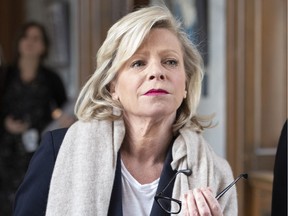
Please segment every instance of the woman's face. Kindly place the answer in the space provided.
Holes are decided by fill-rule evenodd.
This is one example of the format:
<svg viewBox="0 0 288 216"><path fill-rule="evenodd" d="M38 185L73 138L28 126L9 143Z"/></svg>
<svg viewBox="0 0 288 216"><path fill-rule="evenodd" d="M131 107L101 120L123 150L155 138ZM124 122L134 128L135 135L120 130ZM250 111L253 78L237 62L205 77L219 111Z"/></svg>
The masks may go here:
<svg viewBox="0 0 288 216"><path fill-rule="evenodd" d="M158 118L170 116L170 117L175 118L177 110L181 104L183 99L186 95L185 86L185 74L183 56L180 42L174 34L166 29L156 28L151 30L151 31L147 38L136 52L124 65L117 74L116 80L112 82L111 88L112 98L120 101L124 108L124 115L126 116L149 117Z"/></svg>
<svg viewBox="0 0 288 216"><path fill-rule="evenodd" d="M22 58L22 56L27 57L32 57L39 58L45 51L45 46L43 40L43 36L41 30L37 27L32 26L27 29L25 34L24 37L21 38L19 44L19 53Z"/></svg>

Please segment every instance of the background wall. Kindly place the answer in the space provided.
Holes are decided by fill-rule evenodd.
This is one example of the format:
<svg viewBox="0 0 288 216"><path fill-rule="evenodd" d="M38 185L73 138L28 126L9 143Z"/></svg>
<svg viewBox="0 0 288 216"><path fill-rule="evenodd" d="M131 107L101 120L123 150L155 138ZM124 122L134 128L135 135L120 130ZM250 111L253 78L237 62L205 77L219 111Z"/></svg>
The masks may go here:
<svg viewBox="0 0 288 216"><path fill-rule="evenodd" d="M207 79L207 96L203 96L200 102L199 108L198 110L199 114L208 115L215 113L215 117L213 121L217 126L211 129L207 129L204 133L204 137L218 154L223 157L226 157L226 87L226 72L225 68L226 62L226 43L225 45L226 37L226 0L208 0L208 47L209 61L208 65L206 69Z"/></svg>

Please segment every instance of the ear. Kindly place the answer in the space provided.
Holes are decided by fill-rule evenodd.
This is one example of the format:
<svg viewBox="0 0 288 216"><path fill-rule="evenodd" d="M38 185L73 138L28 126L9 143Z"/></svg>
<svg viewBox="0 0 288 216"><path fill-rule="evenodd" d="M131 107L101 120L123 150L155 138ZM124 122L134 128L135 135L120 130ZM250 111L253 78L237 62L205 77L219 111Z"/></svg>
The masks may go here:
<svg viewBox="0 0 288 216"><path fill-rule="evenodd" d="M115 90L116 86L115 88L116 84L116 81L112 81L109 86L109 91L111 95L113 100L118 100L119 98L119 97Z"/></svg>
<svg viewBox="0 0 288 216"><path fill-rule="evenodd" d="M184 100L187 96L187 91L185 89L184 94Z"/></svg>

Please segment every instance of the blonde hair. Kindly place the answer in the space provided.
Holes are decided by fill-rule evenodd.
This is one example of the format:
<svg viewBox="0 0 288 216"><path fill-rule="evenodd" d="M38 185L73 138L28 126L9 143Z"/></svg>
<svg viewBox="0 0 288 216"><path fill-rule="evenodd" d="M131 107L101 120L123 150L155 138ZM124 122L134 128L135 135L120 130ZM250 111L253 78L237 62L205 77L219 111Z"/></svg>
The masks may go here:
<svg viewBox="0 0 288 216"><path fill-rule="evenodd" d="M186 75L186 83L187 97L183 101L180 107L178 108L175 122L173 126L173 131L176 132L187 123L202 132L203 127L199 122L199 118L196 114L196 110L199 103L201 92L201 85L203 74L202 65L203 67L202 59L198 51L182 28L180 22L176 20L168 9L164 6L152 6L150 7L142 8L125 16L113 25L110 29L105 40L97 54L97 66L96 70L81 91L75 106L75 113L80 120L88 121L93 119L104 120L114 120L121 117L121 114L117 116L113 112L113 108L123 109L120 103L112 99L109 89L110 84L116 76L118 71L129 58L135 53L149 33L152 28L164 28L169 30L176 35L182 45L184 57L184 63Z"/></svg>

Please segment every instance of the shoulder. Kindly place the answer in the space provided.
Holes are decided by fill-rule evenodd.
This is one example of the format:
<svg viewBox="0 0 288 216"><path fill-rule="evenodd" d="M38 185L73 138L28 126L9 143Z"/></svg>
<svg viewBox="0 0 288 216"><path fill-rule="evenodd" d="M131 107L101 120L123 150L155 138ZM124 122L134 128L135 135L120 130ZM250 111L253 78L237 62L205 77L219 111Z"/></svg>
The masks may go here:
<svg viewBox="0 0 288 216"><path fill-rule="evenodd" d="M230 179L233 178L231 167L227 159L219 155L215 152L213 148L205 139L201 134L201 142L205 149L206 154L210 156L207 157L207 159L211 161L210 163L213 168L214 169L216 174L220 174L222 177Z"/></svg>
<svg viewBox="0 0 288 216"><path fill-rule="evenodd" d="M177 157L181 158L185 155L187 155L187 159L188 163L201 166L205 164L209 167L213 168L213 170L218 169L222 170L226 168L228 169L228 172L230 172L230 166L225 158L221 157L215 153L214 149L211 146L204 138L202 134L196 131L190 127L185 127L179 131L180 133L176 139L174 143L173 149L173 157Z"/></svg>
<svg viewBox="0 0 288 216"><path fill-rule="evenodd" d="M56 72L57 71L49 67L45 66L40 66L39 72L44 75L46 79L53 80L61 80L61 79L60 75Z"/></svg>
<svg viewBox="0 0 288 216"><path fill-rule="evenodd" d="M205 153L201 156L206 158L207 168L206 172L208 172L207 178L209 179L209 185L213 190L215 194L219 193L221 191L231 183L234 179L234 175L231 167L227 159L218 155L214 150L210 144L200 135L199 141L201 139L201 145L203 149L202 153ZM219 201L225 215L237 215L237 194L236 187L233 187L228 194L223 197Z"/></svg>
<svg viewBox="0 0 288 216"><path fill-rule="evenodd" d="M24 179L17 192L14 202L14 215L20 216L31 215L44 215L46 207L49 189L50 182L52 175L56 159L62 142L67 130L67 128L63 129L59 129L47 132L45 134L42 138L41 143L38 149L34 154L32 158Z"/></svg>
<svg viewBox="0 0 288 216"><path fill-rule="evenodd" d="M5 70L10 72L14 72L19 70L17 65L15 64L10 64L12 65L8 65L4 66L4 68Z"/></svg>
<svg viewBox="0 0 288 216"><path fill-rule="evenodd" d="M41 144L46 145L44 144L53 145L53 148L55 157L57 157L59 150L65 136L68 129L69 128L60 128L62 129L57 129L52 131L46 132L43 137L42 140Z"/></svg>
<svg viewBox="0 0 288 216"><path fill-rule="evenodd" d="M181 131L181 135L184 141L185 145L181 145L183 149L184 147L184 151L187 151L187 160L189 164L198 167L200 172L200 170L206 173L209 169L209 173L213 173L213 175L217 181L221 181L226 178L230 180L234 178L232 172L230 165L226 159L220 156L216 153L212 147L205 139L202 134L190 128L185 128ZM178 151L180 151L181 146L179 145Z"/></svg>
<svg viewBox="0 0 288 216"><path fill-rule="evenodd" d="M3 67L2 73L3 73L2 75L5 79L6 83L8 80L8 82L13 79L18 75L19 71L19 70L17 66L13 64L14 65L8 65Z"/></svg>

